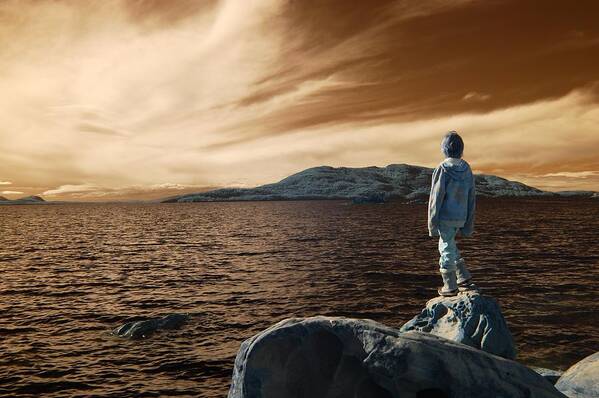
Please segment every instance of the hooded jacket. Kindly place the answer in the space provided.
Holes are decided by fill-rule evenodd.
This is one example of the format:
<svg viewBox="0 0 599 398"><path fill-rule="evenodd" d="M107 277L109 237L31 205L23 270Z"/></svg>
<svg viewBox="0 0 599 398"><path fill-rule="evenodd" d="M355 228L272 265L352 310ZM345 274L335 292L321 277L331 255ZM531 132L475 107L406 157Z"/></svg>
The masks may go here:
<svg viewBox="0 0 599 398"><path fill-rule="evenodd" d="M475 194L474 176L469 165L465 160L457 158L447 158L437 166L433 173L428 208L428 227L430 236L439 236L439 223L443 224L458 227L462 236L470 236L474 230Z"/></svg>

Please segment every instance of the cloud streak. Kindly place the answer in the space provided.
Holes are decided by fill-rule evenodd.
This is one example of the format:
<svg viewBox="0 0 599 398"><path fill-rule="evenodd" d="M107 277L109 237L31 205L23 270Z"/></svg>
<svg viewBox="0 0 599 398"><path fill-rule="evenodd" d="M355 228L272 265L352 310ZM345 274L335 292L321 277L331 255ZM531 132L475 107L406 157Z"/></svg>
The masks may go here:
<svg viewBox="0 0 599 398"><path fill-rule="evenodd" d="M129 199L148 200L183 194L185 193L206 191L215 188L212 187L175 184L171 183L167 183L148 185L137 185L112 187L100 186L88 183L82 184L66 184L43 192L40 194L51 199L59 198L66 199L81 199L89 201L103 201Z"/></svg>
<svg viewBox="0 0 599 398"><path fill-rule="evenodd" d="M577 178L581 178L585 179L591 177L599 177L599 171L587 171L571 172L565 171L563 172L554 173L550 173L543 175L539 176L542 177L558 177Z"/></svg>

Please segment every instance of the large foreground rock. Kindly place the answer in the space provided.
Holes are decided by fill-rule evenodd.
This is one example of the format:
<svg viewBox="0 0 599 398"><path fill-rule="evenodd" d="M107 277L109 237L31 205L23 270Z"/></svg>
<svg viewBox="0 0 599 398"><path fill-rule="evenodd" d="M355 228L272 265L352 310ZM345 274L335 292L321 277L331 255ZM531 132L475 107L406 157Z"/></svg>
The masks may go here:
<svg viewBox="0 0 599 398"><path fill-rule="evenodd" d="M585 358L568 369L559 379L556 384L556 388L571 398L594 398L599 397L599 352Z"/></svg>
<svg viewBox="0 0 599 398"><path fill-rule="evenodd" d="M437 297L427 302L426 306L420 314L402 326L401 331L417 331L426 332L477 348L512 360L516 357L516 349L512 336L498 304L493 298L469 291L453 297Z"/></svg>
<svg viewBox="0 0 599 398"><path fill-rule="evenodd" d="M341 318L314 317L305 319L290 319L282 321L242 343L236 358L229 398L441 398L470 398L474 397L497 398L535 398L564 397L549 382L529 368L512 361L457 343L425 333L415 332L402 333L373 321Z"/></svg>
<svg viewBox="0 0 599 398"><path fill-rule="evenodd" d="M182 327L189 319L189 314L170 314L164 317L148 319L148 320L129 322L113 330L112 334L122 337L134 339L147 338L157 331L163 329L176 329Z"/></svg>

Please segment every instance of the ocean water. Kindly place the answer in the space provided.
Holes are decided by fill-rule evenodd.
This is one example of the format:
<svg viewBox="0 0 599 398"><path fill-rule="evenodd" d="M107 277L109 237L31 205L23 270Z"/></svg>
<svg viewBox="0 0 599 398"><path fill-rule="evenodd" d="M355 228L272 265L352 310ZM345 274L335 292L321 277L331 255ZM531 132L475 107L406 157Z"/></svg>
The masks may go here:
<svg viewBox="0 0 599 398"><path fill-rule="evenodd" d="M426 206L413 204L353 205L343 201L307 201L299 202L200 203L178 204L92 204L0 206L0 395L63 397L189 396L222 397L227 394L234 357L242 341L283 318L321 314L372 319L397 328L418 313L440 283L437 267L436 241L426 232ZM599 201L555 199L479 200L475 237L459 242L477 283L499 301L519 348L519 360L527 364L563 369L599 349ZM179 330L159 332L148 339L133 341L113 336L111 330L127 321L182 312L192 315L188 324Z"/></svg>

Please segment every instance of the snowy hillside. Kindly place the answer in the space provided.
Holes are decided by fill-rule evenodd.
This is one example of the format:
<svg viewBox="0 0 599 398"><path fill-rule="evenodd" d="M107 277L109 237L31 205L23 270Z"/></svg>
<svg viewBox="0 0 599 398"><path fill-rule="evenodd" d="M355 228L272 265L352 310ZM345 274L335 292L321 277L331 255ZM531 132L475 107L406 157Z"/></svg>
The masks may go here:
<svg viewBox="0 0 599 398"><path fill-rule="evenodd" d="M397 198L410 200L427 198L429 191L433 169L424 167L401 164L393 164L386 167L349 168L345 167L336 168L325 166L311 168L292 175L276 183L264 185L254 188L227 188L194 194L188 194L164 199L163 202L222 201L241 200L289 200L312 199L348 199L369 201L372 197L378 201ZM554 195L520 183L489 175L475 175L477 195L494 197L503 196L527 196Z"/></svg>

